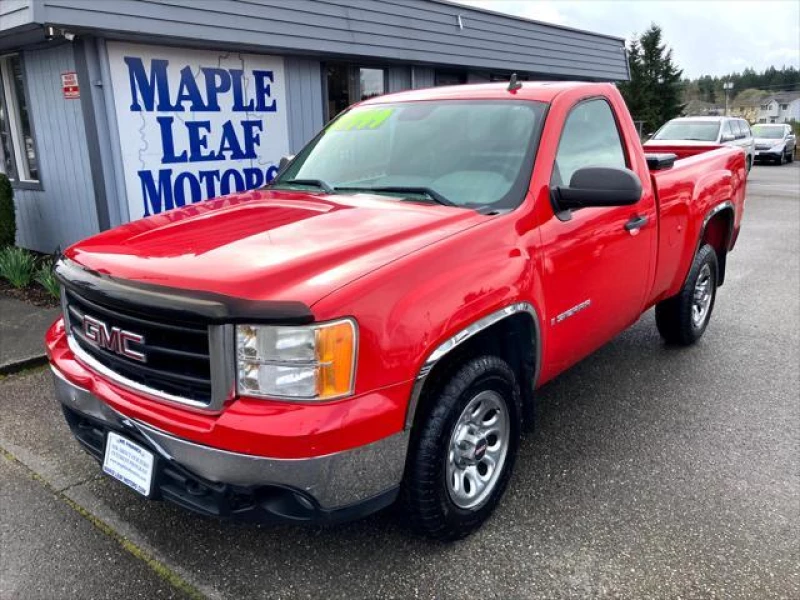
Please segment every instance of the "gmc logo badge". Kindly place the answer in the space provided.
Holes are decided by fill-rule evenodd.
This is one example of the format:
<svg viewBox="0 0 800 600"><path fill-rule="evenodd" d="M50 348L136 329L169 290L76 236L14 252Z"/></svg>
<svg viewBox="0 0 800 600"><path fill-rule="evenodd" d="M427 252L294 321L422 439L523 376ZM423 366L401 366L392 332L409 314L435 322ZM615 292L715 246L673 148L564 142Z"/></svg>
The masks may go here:
<svg viewBox="0 0 800 600"><path fill-rule="evenodd" d="M141 362L146 362L146 356L142 353L132 349L129 343L144 344L145 340L144 336L115 327L109 327L106 323L88 315L83 316L83 334L88 341L97 347L111 351L127 358Z"/></svg>

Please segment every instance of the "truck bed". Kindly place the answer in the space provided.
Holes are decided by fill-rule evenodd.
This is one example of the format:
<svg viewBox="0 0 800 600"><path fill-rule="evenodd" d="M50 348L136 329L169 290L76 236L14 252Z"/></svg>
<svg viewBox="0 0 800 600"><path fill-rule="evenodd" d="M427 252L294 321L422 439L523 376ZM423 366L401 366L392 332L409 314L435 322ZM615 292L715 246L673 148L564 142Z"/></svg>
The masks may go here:
<svg viewBox="0 0 800 600"><path fill-rule="evenodd" d="M711 143L685 143L681 144L671 143L667 143L647 142L643 147L645 154L675 154L678 159L687 158L722 148L727 146Z"/></svg>
<svg viewBox="0 0 800 600"><path fill-rule="evenodd" d="M696 251L695 244L686 241L698 239L705 216L718 206L730 201L735 217L729 243L733 243L739 227L744 199L746 176L746 166L744 152L738 148L726 146L688 145L679 147L667 146L648 146L644 149L649 152L681 154L672 167L650 172L660 215L660 221L656 269L652 296L655 303L678 292L682 283L682 279Z"/></svg>

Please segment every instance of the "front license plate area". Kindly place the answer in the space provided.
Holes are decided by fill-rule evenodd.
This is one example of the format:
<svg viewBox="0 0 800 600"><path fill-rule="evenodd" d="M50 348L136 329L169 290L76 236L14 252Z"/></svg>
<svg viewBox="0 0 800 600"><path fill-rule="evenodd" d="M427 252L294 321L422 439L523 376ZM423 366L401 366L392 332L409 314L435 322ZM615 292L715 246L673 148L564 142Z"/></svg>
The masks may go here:
<svg viewBox="0 0 800 600"><path fill-rule="evenodd" d="M155 459L153 453L136 443L113 432L108 432L102 470L107 474L125 484L142 495L147 497L151 495L152 489Z"/></svg>

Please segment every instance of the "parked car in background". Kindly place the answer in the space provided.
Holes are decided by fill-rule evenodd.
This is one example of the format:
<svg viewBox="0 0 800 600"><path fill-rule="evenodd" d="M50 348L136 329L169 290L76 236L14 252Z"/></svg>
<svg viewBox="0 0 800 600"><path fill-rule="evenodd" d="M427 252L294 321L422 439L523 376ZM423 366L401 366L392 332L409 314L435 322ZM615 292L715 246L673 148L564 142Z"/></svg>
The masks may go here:
<svg viewBox="0 0 800 600"><path fill-rule="evenodd" d="M751 168L755 158L755 146L754 139L747 121L741 118L723 117L680 117L672 120L663 125L645 144L645 149L652 142L662 147L666 144L679 146L684 144L695 147L706 145L724 145L741 147L745 151L747 170Z"/></svg>
<svg viewBox="0 0 800 600"><path fill-rule="evenodd" d="M796 149L796 136L789 124L758 124L753 126L753 135L755 142L755 161L769 161L781 164L794 161Z"/></svg>

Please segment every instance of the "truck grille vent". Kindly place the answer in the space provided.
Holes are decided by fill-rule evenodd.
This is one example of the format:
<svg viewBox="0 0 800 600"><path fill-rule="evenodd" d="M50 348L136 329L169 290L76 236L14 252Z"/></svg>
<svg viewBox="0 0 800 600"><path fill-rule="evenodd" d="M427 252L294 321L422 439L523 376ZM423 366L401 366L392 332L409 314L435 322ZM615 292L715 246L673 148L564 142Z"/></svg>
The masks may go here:
<svg viewBox="0 0 800 600"><path fill-rule="evenodd" d="M70 336L80 349L109 370L128 380L160 393L189 400L194 404L210 404L212 396L209 333L207 325L196 323L159 321L147 314L113 308L89 300L65 288L63 300Z"/></svg>

